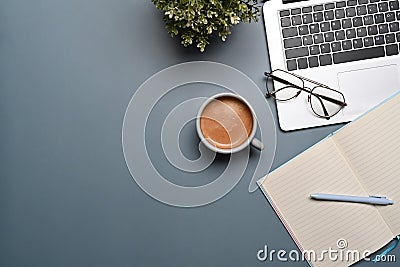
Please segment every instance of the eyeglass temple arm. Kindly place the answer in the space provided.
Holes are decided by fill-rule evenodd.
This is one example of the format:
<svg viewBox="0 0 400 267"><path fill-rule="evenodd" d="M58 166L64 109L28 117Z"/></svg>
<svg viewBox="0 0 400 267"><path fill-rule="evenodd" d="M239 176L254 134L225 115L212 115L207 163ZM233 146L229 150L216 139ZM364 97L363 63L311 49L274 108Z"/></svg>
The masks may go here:
<svg viewBox="0 0 400 267"><path fill-rule="evenodd" d="M325 85L316 81L312 80L307 78L294 73L290 73L293 75L299 78L309 82L317 85L323 87L329 87Z"/></svg>
<svg viewBox="0 0 400 267"><path fill-rule="evenodd" d="M325 100L329 101L335 104L342 106L347 106L347 104L345 102L338 100L332 98L327 96L317 94L312 92L312 94L316 95L320 97ZM322 87L329 88L329 87L323 84L307 78L294 73L290 73L293 75L299 78L304 80Z"/></svg>
<svg viewBox="0 0 400 267"><path fill-rule="evenodd" d="M312 94L318 97L328 101L332 103L336 104L340 106L347 106L347 103L344 102L339 100L334 99L330 97L318 94L311 92L309 93Z"/></svg>
<svg viewBox="0 0 400 267"><path fill-rule="evenodd" d="M294 87L299 89L303 89L303 88L292 83L286 80L280 78L276 76L271 73L269 73L265 72L264 74L268 77L272 78L272 79L287 85L290 85Z"/></svg>
<svg viewBox="0 0 400 267"><path fill-rule="evenodd" d="M319 97L323 99L338 105L343 106L347 106L347 104L345 102L334 99L330 97L321 95L311 92L311 91L299 86L289 82L289 81L277 77L271 73L265 73L266 76L271 78L277 81L287 85L290 85L300 90L306 91L307 92L311 94ZM299 78L318 85L324 87L328 88L327 86L311 80L301 76L294 74L293 75ZM273 94L275 92L273 92L269 94Z"/></svg>

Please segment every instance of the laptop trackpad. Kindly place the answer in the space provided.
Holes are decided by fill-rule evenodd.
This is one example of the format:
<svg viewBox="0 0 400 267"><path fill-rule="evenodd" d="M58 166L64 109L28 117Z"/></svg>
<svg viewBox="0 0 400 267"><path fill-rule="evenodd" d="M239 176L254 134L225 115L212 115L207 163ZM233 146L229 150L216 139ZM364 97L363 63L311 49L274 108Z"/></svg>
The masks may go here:
<svg viewBox="0 0 400 267"><path fill-rule="evenodd" d="M365 69L342 72L338 74L339 87L345 96L346 101L348 105L343 111L344 115L349 116L360 115L372 108L396 92L400 89L400 85L397 65L388 65L384 66L376 67Z"/></svg>

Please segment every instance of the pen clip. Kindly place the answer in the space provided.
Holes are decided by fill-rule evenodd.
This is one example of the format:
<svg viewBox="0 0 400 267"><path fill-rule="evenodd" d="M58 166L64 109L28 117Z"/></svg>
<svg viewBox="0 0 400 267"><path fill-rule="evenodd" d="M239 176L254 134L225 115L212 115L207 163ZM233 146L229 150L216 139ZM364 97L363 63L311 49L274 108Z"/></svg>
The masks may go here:
<svg viewBox="0 0 400 267"><path fill-rule="evenodd" d="M386 196L375 196L371 195L368 197L375 198L386 199Z"/></svg>

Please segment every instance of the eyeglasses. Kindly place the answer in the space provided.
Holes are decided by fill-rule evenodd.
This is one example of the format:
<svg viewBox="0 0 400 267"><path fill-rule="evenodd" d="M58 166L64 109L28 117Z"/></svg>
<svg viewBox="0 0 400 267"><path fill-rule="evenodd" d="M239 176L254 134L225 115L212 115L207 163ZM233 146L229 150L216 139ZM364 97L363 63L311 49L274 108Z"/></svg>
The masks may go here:
<svg viewBox="0 0 400 267"><path fill-rule="evenodd" d="M272 97L278 101L283 102L294 99L299 96L302 91L308 92L308 99L312 112L317 116L321 118L329 119L335 115L346 106L344 94L325 85L301 76L278 69L271 72L266 72L263 74L267 77L266 86L266 98ZM274 91L271 87L269 81L274 81ZM304 86L306 82L312 86L309 87Z"/></svg>

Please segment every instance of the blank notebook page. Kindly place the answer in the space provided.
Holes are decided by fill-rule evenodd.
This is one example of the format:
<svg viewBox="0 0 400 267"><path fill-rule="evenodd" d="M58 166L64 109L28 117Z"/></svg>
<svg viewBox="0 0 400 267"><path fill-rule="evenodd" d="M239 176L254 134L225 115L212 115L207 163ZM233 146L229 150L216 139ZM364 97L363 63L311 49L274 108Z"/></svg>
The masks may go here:
<svg viewBox="0 0 400 267"><path fill-rule="evenodd" d="M341 130L336 134L333 137L339 148L343 153L356 173L364 187L370 195L382 195L394 200L394 205L377 207L391 229L394 235L400 234L400 95L397 95L372 111Z"/></svg>
<svg viewBox="0 0 400 267"><path fill-rule="evenodd" d="M332 138L328 138L287 163L270 174L263 180L261 187L269 198L277 211L294 234L302 250L315 250L318 256L324 250L331 248L337 250L337 239L346 239L348 245L347 249L357 249L361 251L367 250L374 251L388 243L393 237L392 233L375 207L371 205L352 203L345 203L313 200L309 197L311 193L332 193L354 195L366 195L365 191L353 173L345 159L339 152ZM314 266L349 266L352 262L330 261L327 256L324 262L316 261L311 261Z"/></svg>

